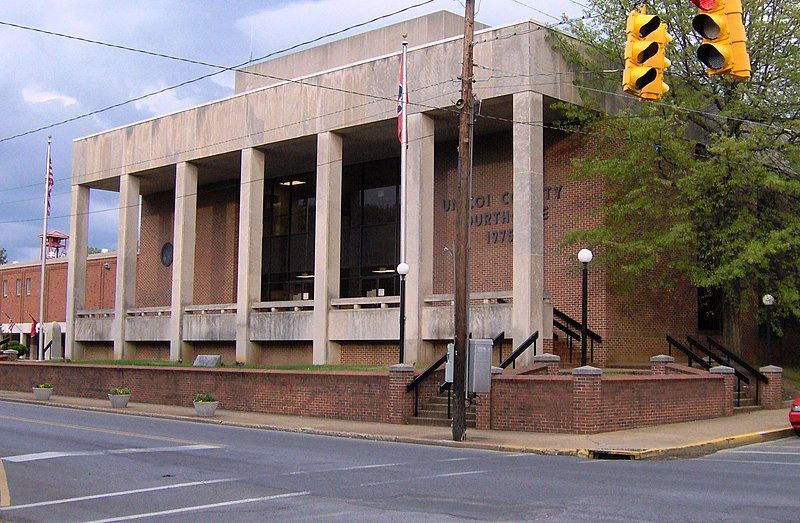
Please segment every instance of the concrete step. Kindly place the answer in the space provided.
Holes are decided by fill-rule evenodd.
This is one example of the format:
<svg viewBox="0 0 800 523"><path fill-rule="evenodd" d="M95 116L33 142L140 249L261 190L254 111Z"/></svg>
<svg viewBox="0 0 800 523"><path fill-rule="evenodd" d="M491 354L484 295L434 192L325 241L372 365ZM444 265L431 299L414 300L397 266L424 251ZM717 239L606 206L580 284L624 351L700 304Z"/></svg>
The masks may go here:
<svg viewBox="0 0 800 523"><path fill-rule="evenodd" d="M431 418L418 416L416 417L411 417L409 421L410 424L432 426L442 426L447 427L451 426L451 420L447 419L437 418ZM475 421L467 419L466 424L467 428L475 428Z"/></svg>
<svg viewBox="0 0 800 523"><path fill-rule="evenodd" d="M418 416L428 418L436 418L447 419L447 410L432 410L427 408L418 410ZM475 413L466 412L466 420L475 420Z"/></svg>
<svg viewBox="0 0 800 523"><path fill-rule="evenodd" d="M746 406L734 407L734 412L737 413L741 413L760 410L764 409L760 406L756 405L749 405L751 406Z"/></svg>

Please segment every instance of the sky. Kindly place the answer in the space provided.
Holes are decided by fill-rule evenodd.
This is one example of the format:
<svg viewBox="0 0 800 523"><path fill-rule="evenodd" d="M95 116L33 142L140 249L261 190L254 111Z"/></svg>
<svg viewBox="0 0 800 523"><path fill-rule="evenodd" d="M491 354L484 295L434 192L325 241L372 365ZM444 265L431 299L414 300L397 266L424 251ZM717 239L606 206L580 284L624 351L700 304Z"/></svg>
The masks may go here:
<svg viewBox="0 0 800 523"><path fill-rule="evenodd" d="M47 139L52 136L52 162L55 178L48 229L69 233L71 150L74 139L217 99L233 94L233 73L229 72L96 114L19 137L14 136L80 116L209 73L215 69L4 25L8 23L226 66L230 66L419 3L423 0L236 0L232 1L122 0L3 0L0 4L0 51L4 74L0 75L0 246L7 250L8 261L33 261L38 257L42 218ZM573 18L582 15L584 0L478 0L476 19L494 26L531 19L547 24L557 23L563 14ZM90 197L89 246L116 250L117 237L117 193L93 190ZM465 7L457 0L436 0L431 3L346 33L344 37L442 9L463 15Z"/></svg>

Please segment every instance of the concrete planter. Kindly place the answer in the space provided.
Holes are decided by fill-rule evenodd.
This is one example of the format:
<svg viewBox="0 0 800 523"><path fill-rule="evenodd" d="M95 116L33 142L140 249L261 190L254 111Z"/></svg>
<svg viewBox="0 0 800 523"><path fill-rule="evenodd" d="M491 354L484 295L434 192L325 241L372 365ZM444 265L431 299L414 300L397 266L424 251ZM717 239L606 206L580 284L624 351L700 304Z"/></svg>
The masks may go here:
<svg viewBox="0 0 800 523"><path fill-rule="evenodd" d="M33 387L33 393L36 400L41 401L45 401L49 400L53 392L53 388L45 388Z"/></svg>
<svg viewBox="0 0 800 523"><path fill-rule="evenodd" d="M214 402L193 402L197 416L204 417L210 417L214 415L219 403L218 400Z"/></svg>
<svg viewBox="0 0 800 523"><path fill-rule="evenodd" d="M127 407L128 402L130 398L130 394L122 395L117 395L107 394L113 408L123 408Z"/></svg>

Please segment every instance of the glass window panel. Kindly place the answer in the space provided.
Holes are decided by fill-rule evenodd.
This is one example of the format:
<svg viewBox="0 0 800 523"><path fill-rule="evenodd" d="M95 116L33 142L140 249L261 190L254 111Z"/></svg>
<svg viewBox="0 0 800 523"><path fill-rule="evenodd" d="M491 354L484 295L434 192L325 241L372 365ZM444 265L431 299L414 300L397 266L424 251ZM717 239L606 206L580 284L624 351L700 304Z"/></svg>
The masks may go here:
<svg viewBox="0 0 800 523"><path fill-rule="evenodd" d="M288 236L277 236L270 239L270 263L269 272L272 274L284 273L288 271Z"/></svg>
<svg viewBox="0 0 800 523"><path fill-rule="evenodd" d="M362 255L362 267L382 266L391 267L395 267L398 262L398 246L397 229L395 224L383 225L364 227L362 231L362 246L363 250Z"/></svg>

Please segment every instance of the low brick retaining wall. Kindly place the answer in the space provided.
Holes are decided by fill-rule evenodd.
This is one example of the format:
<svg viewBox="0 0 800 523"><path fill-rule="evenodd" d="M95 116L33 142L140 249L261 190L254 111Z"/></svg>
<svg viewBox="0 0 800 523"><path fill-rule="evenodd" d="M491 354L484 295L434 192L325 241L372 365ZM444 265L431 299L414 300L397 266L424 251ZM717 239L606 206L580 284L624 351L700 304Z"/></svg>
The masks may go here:
<svg viewBox="0 0 800 523"><path fill-rule="evenodd" d="M49 382L54 384L56 394L81 397L105 398L108 390L118 385L131 388L133 401L160 404L189 406L197 392L213 392L220 400L223 409L389 423L407 423L414 411L414 392L407 393L404 388L419 372L409 365L393 365L388 372L321 372L122 366L19 362L0 362L0 389L29 392L36 383ZM586 434L725 416L733 413L734 370L724 367L713 369L711 373L674 364L659 356L649 375L603 375L600 369L585 367L573 370L571 375L557 374L558 361L535 365L517 374L509 372L493 376L491 393L478 395L475 400L477 429L488 429ZM780 404L781 368L763 367L770 382L762 387L761 406L777 409ZM432 396L437 394L443 371L438 371L419 388L420 408Z"/></svg>
<svg viewBox="0 0 800 523"><path fill-rule="evenodd" d="M385 372L310 372L251 370L247 369L152 367L4 362L0 364L0 389L29 392L36 383L53 382L56 394L80 397L105 398L109 389L116 386L126 386L132 390L132 401L157 404L190 406L195 395L200 392L211 392L218 397L222 408L234 410L331 418L364 421L389 421L389 374Z"/></svg>

